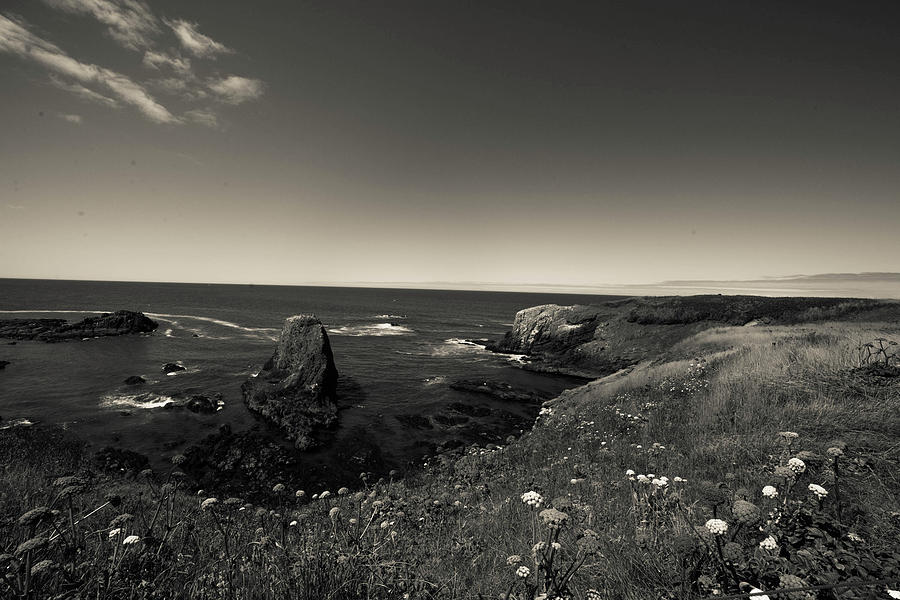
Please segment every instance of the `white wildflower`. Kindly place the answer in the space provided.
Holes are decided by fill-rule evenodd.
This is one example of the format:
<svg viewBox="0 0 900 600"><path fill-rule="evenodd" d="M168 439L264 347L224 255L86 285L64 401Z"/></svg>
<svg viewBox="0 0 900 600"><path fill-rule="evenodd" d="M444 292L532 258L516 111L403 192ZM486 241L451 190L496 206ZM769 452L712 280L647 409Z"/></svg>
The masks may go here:
<svg viewBox="0 0 900 600"><path fill-rule="evenodd" d="M809 484L808 488L810 492L816 495L818 499L824 499L828 495L828 491L820 485L814 484Z"/></svg>
<svg viewBox="0 0 900 600"><path fill-rule="evenodd" d="M794 457L788 460L788 467L793 471L798 474L803 473L806 469L806 465L804 461L798 458Z"/></svg>
<svg viewBox="0 0 900 600"><path fill-rule="evenodd" d="M778 547L776 539L772 536L768 536L763 540L759 543L759 547L766 550L774 550Z"/></svg>
<svg viewBox="0 0 900 600"><path fill-rule="evenodd" d="M718 519L713 518L708 520L705 524L706 529L713 535L723 535L727 532L728 528L728 524L724 520Z"/></svg>

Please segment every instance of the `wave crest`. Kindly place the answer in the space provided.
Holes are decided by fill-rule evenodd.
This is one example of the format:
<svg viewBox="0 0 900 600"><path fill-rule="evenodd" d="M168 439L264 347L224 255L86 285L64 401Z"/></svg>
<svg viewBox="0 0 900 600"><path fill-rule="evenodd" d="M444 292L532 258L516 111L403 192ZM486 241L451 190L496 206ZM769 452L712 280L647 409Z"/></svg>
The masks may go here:
<svg viewBox="0 0 900 600"><path fill-rule="evenodd" d="M410 328L405 326L388 323L374 323L352 326L344 326L328 329L329 334L355 337L368 336L389 336L408 335L416 333Z"/></svg>

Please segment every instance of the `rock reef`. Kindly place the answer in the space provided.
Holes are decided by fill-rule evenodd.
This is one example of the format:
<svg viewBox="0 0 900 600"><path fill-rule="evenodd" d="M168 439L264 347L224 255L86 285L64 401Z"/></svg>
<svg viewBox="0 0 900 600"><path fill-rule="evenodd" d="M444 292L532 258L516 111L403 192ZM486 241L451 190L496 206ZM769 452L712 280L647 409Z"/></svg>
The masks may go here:
<svg viewBox="0 0 900 600"><path fill-rule="evenodd" d="M278 427L298 449L305 449L316 445L312 433L317 429L333 425L337 419L336 392L338 376L327 332L319 319L312 315L297 315L289 318L285 321L275 353L265 364L257 376L248 378L242 386L243 399L248 407Z"/></svg>
<svg viewBox="0 0 900 600"><path fill-rule="evenodd" d="M140 312L124 310L105 314L86 318L74 324L62 319L18 319L0 320L0 338L20 340L35 340L47 342L57 342L90 338L147 333L154 331L159 325Z"/></svg>

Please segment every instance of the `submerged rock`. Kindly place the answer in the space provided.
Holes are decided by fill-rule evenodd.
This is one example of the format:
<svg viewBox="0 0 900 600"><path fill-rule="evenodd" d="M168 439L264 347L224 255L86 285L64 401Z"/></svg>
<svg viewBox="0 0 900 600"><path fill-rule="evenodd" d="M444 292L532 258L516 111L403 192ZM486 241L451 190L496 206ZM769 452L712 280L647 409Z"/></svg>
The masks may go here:
<svg viewBox="0 0 900 600"><path fill-rule="evenodd" d="M4 369L10 362L5 360L0 360L0 370Z"/></svg>
<svg viewBox="0 0 900 600"><path fill-rule="evenodd" d="M536 392L515 387L505 382L489 380L459 380L451 383L449 387L454 390L482 394L486 395L498 400L531 403L539 403L549 399L550 395L543 393Z"/></svg>
<svg viewBox="0 0 900 600"><path fill-rule="evenodd" d="M249 408L277 426L300 449L307 449L315 444L312 434L315 429L333 425L337 419L337 409L335 402L338 375L327 333L320 320L312 315L297 315L289 318L285 321L275 353L265 364L257 376L248 378L242 386L243 399Z"/></svg>
<svg viewBox="0 0 900 600"><path fill-rule="evenodd" d="M22 319L0 320L0 338L7 338L19 340L36 340L48 342L54 342L153 332L159 325L140 312L122 310L86 318L76 323L70 323L61 319Z"/></svg>
<svg viewBox="0 0 900 600"><path fill-rule="evenodd" d="M136 376L130 376L125 379L124 382L127 385L137 385L146 383L146 381L143 377L134 375Z"/></svg>

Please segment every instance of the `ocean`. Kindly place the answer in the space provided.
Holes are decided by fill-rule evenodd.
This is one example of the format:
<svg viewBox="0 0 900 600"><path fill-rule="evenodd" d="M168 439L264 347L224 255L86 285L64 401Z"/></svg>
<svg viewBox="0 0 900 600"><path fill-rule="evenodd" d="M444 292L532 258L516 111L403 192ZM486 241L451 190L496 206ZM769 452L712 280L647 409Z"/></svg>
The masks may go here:
<svg viewBox="0 0 900 600"><path fill-rule="evenodd" d="M596 303L617 297L567 294L284 286L142 283L0 279L0 319L30 317L80 319L93 314L124 309L142 311L160 324L153 334L57 343L0 340L0 359L11 362L0 374L0 427L24 422L58 424L98 448L109 445L141 452L158 465L228 423L236 433L261 423L242 403L240 385L272 355L284 318L299 313L315 313L327 327L340 377L340 426L323 436L322 448L308 454L311 462L326 463L336 460L335 449L362 437L378 447L386 466L402 468L427 456L438 445L452 439L466 444L496 442L532 421L540 406L498 401L486 396L449 388L456 379L487 379L553 396L583 382L573 378L528 372L516 367L517 357L492 353L468 340L499 339L510 327L518 309L546 303ZM173 395L221 393L224 404L215 414L198 414L168 406ZM455 403L483 408L476 417L447 408ZM161 371L163 363L178 362L186 369L170 376ZM134 374L148 380L142 386L126 386L123 381Z"/></svg>

